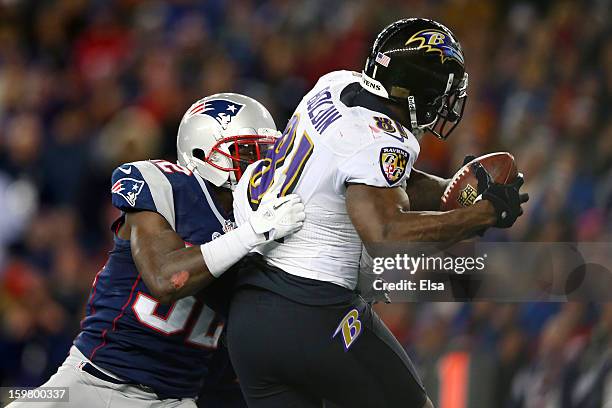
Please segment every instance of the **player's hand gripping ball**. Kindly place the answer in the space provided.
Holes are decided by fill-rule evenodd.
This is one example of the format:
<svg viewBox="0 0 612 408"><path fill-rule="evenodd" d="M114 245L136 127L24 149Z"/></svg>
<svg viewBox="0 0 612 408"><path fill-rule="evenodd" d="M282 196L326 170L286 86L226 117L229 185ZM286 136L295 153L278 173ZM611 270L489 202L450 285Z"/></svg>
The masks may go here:
<svg viewBox="0 0 612 408"><path fill-rule="evenodd" d="M466 161L462 167L455 173L442 196L440 210L445 211L473 205L479 195L478 188L478 180L473 170L473 164L477 162L483 166L495 183L503 184L507 184L515 181L518 173L514 158L510 153L503 152L492 153L475 158L471 156L466 157Z"/></svg>
<svg viewBox="0 0 612 408"><path fill-rule="evenodd" d="M479 199L488 199L493 205L497 215L497 222L495 226L501 228L507 228L513 225L516 220L523 212L521 204L528 200L528 194L519 192L524 181L522 175L518 173L514 158L509 152L496 152L476 158L468 156L465 161L463 166L453 177L443 194L440 207L442 211L446 211L472 205Z"/></svg>

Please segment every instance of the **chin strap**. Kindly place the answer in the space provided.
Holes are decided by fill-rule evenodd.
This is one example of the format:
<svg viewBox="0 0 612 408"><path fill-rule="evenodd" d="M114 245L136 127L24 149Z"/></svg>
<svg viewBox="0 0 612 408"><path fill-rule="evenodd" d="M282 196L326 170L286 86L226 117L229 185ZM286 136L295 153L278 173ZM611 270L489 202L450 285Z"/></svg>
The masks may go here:
<svg viewBox="0 0 612 408"><path fill-rule="evenodd" d="M236 188L238 183L233 183L229 180L220 186L223 188L226 188L232 191L233 192Z"/></svg>
<svg viewBox="0 0 612 408"><path fill-rule="evenodd" d="M186 166L183 167L185 167L189 170L193 172L197 172L197 168L196 164L192 161L188 161ZM180 162L176 161L178 162L176 163L180 165Z"/></svg>
<svg viewBox="0 0 612 408"><path fill-rule="evenodd" d="M418 124L416 109L416 105L415 100L413 95L411 95L407 97L409 113L410 117L411 129L413 132L419 129Z"/></svg>

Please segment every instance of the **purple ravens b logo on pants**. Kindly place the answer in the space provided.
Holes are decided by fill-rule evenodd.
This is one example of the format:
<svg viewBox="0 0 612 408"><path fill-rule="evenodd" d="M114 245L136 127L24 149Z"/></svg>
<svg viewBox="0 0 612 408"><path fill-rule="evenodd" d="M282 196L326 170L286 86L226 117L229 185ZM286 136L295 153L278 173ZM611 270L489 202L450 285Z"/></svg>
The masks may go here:
<svg viewBox="0 0 612 408"><path fill-rule="evenodd" d="M187 113L188 115L203 114L207 115L213 118L221 125L223 129L227 128L233 118L240 112L245 105L222 99L213 99L215 100L200 101L194 105Z"/></svg>

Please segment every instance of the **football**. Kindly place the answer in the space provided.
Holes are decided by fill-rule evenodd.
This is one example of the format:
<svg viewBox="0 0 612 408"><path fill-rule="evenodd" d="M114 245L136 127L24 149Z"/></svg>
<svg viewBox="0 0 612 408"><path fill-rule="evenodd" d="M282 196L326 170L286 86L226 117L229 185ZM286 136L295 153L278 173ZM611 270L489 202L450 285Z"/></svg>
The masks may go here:
<svg viewBox="0 0 612 408"><path fill-rule="evenodd" d="M513 182L516 178L518 173L513 155L507 152L495 152L478 157L465 165L456 172L442 195L440 209L446 211L472 205L477 197L477 180L475 175L472 170L471 166L475 161L480 162L489 173L491 177L496 183L505 184Z"/></svg>

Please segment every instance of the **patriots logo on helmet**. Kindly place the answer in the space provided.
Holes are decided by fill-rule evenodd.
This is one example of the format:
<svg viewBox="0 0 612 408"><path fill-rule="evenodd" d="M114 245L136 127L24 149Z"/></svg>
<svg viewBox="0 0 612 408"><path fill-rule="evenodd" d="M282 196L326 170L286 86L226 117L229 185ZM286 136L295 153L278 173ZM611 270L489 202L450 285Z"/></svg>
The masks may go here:
<svg viewBox="0 0 612 408"><path fill-rule="evenodd" d="M204 114L213 118L221 125L223 129L227 128L233 118L240 112L245 105L223 99L215 99L211 100L206 100L200 101L193 106L187 113L189 116L197 114Z"/></svg>
<svg viewBox="0 0 612 408"><path fill-rule="evenodd" d="M434 52L440 55L442 64L449 59L453 59L464 65L464 58L461 49L454 42L450 36L442 31L433 29L426 29L418 32L411 36L405 44L407 46L415 44L417 49L425 49L426 52Z"/></svg>
<svg viewBox="0 0 612 408"><path fill-rule="evenodd" d="M132 178L122 178L114 183L110 191L114 194L118 194L124 198L133 208L136 204L136 200L141 191L145 183L141 180L137 180Z"/></svg>

